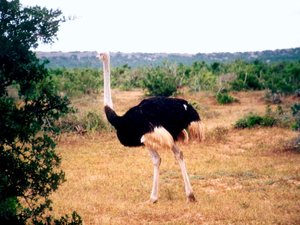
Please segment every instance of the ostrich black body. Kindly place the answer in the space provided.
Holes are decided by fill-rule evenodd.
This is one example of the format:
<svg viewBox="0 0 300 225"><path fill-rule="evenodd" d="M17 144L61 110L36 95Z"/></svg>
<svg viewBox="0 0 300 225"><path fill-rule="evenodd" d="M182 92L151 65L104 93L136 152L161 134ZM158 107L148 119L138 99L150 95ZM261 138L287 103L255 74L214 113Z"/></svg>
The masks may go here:
<svg viewBox="0 0 300 225"><path fill-rule="evenodd" d="M176 98L158 97L151 97L153 98L146 99L142 101L137 105L127 111L123 116L119 116L109 107L105 105L105 111L108 121L116 128L118 138L123 145L128 146L142 146L141 139L143 135L154 130L155 127L164 127L172 136L175 141L183 129L186 129L191 122L200 120L200 117L195 109L185 100Z"/></svg>

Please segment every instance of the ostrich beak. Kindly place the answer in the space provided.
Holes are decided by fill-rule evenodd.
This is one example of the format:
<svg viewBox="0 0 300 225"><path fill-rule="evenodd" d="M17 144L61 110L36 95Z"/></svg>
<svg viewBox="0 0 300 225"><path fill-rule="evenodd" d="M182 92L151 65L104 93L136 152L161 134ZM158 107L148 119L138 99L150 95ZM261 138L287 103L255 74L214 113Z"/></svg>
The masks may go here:
<svg viewBox="0 0 300 225"><path fill-rule="evenodd" d="M100 53L99 55L98 53L96 57L101 60L103 60L103 53Z"/></svg>

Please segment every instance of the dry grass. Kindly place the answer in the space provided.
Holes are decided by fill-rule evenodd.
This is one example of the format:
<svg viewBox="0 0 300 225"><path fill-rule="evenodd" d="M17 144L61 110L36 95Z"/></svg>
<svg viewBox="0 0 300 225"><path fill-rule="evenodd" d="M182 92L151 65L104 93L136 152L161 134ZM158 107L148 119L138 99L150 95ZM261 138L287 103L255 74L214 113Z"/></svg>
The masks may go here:
<svg viewBox="0 0 300 225"><path fill-rule="evenodd" d="M193 143L187 146L181 146L196 197L198 201L194 203L187 203L185 197L183 183L179 167L171 152L164 151L160 152L162 158L159 197L158 204L147 204L152 184L152 164L147 150L140 148L127 148L120 145L114 133L106 133L83 136L74 135L62 136L57 150L63 158L62 167L66 174L67 180L53 196L55 214L61 215L76 210L82 217L85 224L217 224L300 224L300 154L282 150L283 143L296 136L296 133L286 129L276 128L263 128L247 130L234 130L231 125L239 118L251 111L256 112L264 112L266 106L262 100L263 92L239 93L235 95L241 102L226 106L220 106L215 103L213 96L208 93L191 95L184 95L188 99L198 102L206 125L207 137L206 141L199 144ZM116 111L123 112L131 106L139 102L142 97L141 91L127 92L114 91ZM94 108L102 108L100 95L98 98L75 103L83 110Z"/></svg>

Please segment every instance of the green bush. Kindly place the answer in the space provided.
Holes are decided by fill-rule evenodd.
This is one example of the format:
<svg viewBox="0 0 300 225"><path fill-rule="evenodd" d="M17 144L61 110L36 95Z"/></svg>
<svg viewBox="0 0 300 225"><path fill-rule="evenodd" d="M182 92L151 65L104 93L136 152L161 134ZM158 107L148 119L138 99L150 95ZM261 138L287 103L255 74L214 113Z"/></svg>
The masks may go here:
<svg viewBox="0 0 300 225"><path fill-rule="evenodd" d="M69 97L80 97L86 94L98 93L103 84L103 76L97 70L93 69L56 69L50 71L53 80L58 90L65 95Z"/></svg>
<svg viewBox="0 0 300 225"><path fill-rule="evenodd" d="M269 89L274 93L278 92L281 93L287 94L291 94L300 87L300 65L299 61L297 62L281 62L275 63L268 65L268 68L267 72L262 74L262 78L264 81L264 87Z"/></svg>
<svg viewBox="0 0 300 225"><path fill-rule="evenodd" d="M299 132L300 128L300 103L297 103L295 104L291 107L292 113L293 116L295 121L292 125L292 129L294 130L298 130Z"/></svg>
<svg viewBox="0 0 300 225"><path fill-rule="evenodd" d="M262 89L262 84L256 75L254 74L252 74L242 73L238 75L237 79L231 82L231 89L236 91L247 90L258 90Z"/></svg>
<svg viewBox="0 0 300 225"><path fill-rule="evenodd" d="M91 132L100 131L106 129L106 124L103 119L101 114L93 111L91 111L87 113L82 119L83 126L87 131Z"/></svg>
<svg viewBox="0 0 300 225"><path fill-rule="evenodd" d="M101 113L93 111L88 111L90 112L82 113L76 113L69 114L63 118L59 121L59 125L60 129L64 132L74 132L74 131L80 134L83 134L91 132L99 132L105 130L107 130L107 124L103 119Z"/></svg>
<svg viewBox="0 0 300 225"><path fill-rule="evenodd" d="M265 127L271 127L275 125L276 125L277 122L275 118L273 117L267 116L263 116L262 119L261 123L258 125Z"/></svg>
<svg viewBox="0 0 300 225"><path fill-rule="evenodd" d="M143 77L145 73L144 72L144 68L131 68L126 64L121 67L112 68L111 71L111 84L113 88L119 88L122 90L130 90L134 88L141 88L143 84L142 83Z"/></svg>
<svg viewBox="0 0 300 225"><path fill-rule="evenodd" d="M191 91L198 92L196 91L205 90L213 90L216 86L216 82L217 78L215 74L214 74L206 68L202 68L202 69L194 74L193 73L189 79L188 84L188 85Z"/></svg>
<svg viewBox="0 0 300 225"><path fill-rule="evenodd" d="M216 94L216 99L219 104L229 104L237 101L238 100L228 94L227 92L223 93L220 92Z"/></svg>
<svg viewBox="0 0 300 225"><path fill-rule="evenodd" d="M275 125L276 123L276 122L275 118L268 116L261 116L251 113L240 119L235 123L234 127L237 128L251 128L256 126L271 127Z"/></svg>
<svg viewBox="0 0 300 225"><path fill-rule="evenodd" d="M245 117L240 119L235 123L234 127L237 128L251 128L255 126L260 124L262 120L262 117L258 116L259 115L250 114L246 116Z"/></svg>
<svg viewBox="0 0 300 225"><path fill-rule="evenodd" d="M300 87L300 65L299 61L289 62L281 62L265 63L258 61L251 62L247 62L240 60L236 61L226 65L225 71L228 73L232 73L236 75L236 79L230 82L231 89L236 91L247 90L254 90L269 89L272 93L287 94L291 94Z"/></svg>
<svg viewBox="0 0 300 225"><path fill-rule="evenodd" d="M154 96L170 96L176 93L177 89L176 78L171 72L171 71L166 68L159 67L155 67L157 68L150 69L145 78L143 81L143 85L146 90L147 88L147 95Z"/></svg>
<svg viewBox="0 0 300 225"><path fill-rule="evenodd" d="M261 90L262 88L262 84L259 79L257 75L255 74L250 74L247 76L247 80L245 77L246 82L245 83L247 87L247 89L254 90Z"/></svg>
<svg viewBox="0 0 300 225"><path fill-rule="evenodd" d="M236 79L230 82L231 90L236 91L241 91L245 89L246 89L245 86L244 82L240 79Z"/></svg>

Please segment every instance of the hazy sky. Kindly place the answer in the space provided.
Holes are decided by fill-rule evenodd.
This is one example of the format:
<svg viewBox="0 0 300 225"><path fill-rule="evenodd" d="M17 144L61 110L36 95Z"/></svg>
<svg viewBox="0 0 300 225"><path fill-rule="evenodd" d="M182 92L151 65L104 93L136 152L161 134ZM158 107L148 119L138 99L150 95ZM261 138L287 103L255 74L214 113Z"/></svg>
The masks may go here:
<svg viewBox="0 0 300 225"><path fill-rule="evenodd" d="M198 53L250 51L270 50L286 48L300 47L300 0L104 0L86 0L82 1L68 0L19 0L24 5L38 5L61 10L65 16L74 16L78 18L62 24L58 34L58 40L51 46L40 46L37 50L46 51L97 51L146 52L153 53L157 52L180 53Z"/></svg>

